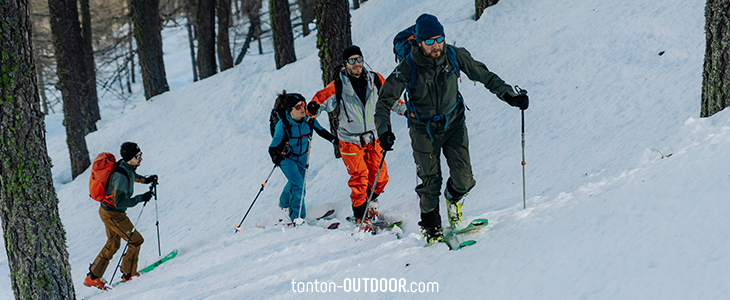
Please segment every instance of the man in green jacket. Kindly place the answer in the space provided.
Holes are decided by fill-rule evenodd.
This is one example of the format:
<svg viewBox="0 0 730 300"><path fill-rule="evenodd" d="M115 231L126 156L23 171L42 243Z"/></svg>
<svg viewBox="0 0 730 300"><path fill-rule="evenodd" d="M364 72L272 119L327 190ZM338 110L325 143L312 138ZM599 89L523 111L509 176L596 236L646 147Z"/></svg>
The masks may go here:
<svg viewBox="0 0 730 300"><path fill-rule="evenodd" d="M106 187L106 194L113 206L102 202L99 211L100 217L105 226L107 242L90 267L83 285L106 290L105 283L101 279L108 265L109 261L120 247L120 239L123 239L129 243L128 250L124 255L121 266L122 278L126 283L133 276L137 276L137 265L139 250L144 240L140 233L134 229L134 225L127 216L126 209L134 206L141 202L147 203L154 194L150 191L134 196L134 182L149 184L157 181L157 174L146 177L137 174L135 170L142 162L142 152L136 143L126 142L121 145L121 154L122 158L115 169L110 175Z"/></svg>
<svg viewBox="0 0 730 300"><path fill-rule="evenodd" d="M423 182L414 188L420 199L421 219L419 223L423 237L431 244L441 239L443 235L439 210L439 200L442 181L440 158L442 150L447 162L450 172L444 192L450 225L455 228L461 220L461 209L464 197L475 185L471 167L468 144L468 136L465 120L465 107L458 89L459 72L463 72L471 79L483 83L486 88L502 100L523 110L528 108L528 97L517 93L498 76L488 70L484 64L473 59L466 49L445 44L444 29L435 16L428 14L423 14L416 20L415 31L416 44L412 44L411 52L388 77L380 90L375 116L375 120L382 148L391 151L395 138L390 126L390 109L403 92L408 86L410 95L408 106L409 133L418 176Z"/></svg>

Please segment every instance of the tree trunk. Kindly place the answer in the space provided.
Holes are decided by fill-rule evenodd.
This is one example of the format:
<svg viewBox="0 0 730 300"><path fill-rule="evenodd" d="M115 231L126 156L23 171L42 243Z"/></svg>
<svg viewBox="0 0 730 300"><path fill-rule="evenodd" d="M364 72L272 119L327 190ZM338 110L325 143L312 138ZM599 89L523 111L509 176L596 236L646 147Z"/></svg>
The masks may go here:
<svg viewBox="0 0 730 300"><path fill-rule="evenodd" d="M78 16L76 0L49 0L50 20L57 64L58 86L62 93L64 116L64 122L66 129L68 146L71 164L72 178L78 177L90 164L89 156L85 138L87 131L80 99L88 97L84 83L85 66L83 56L81 31Z"/></svg>
<svg viewBox="0 0 730 300"><path fill-rule="evenodd" d="M215 1L203 0L197 0L196 17L196 37L198 41L198 51L197 62L200 79L204 79L217 73L215 39Z"/></svg>
<svg viewBox="0 0 730 300"><path fill-rule="evenodd" d="M133 25L132 20L130 17L128 22L129 32L128 38L129 42L129 57L131 76L131 81L132 83L136 83L135 74L135 67L134 58L135 54L133 46L133 35L134 37L133 30Z"/></svg>
<svg viewBox="0 0 730 300"><path fill-rule="evenodd" d="M297 0L302 18L302 22L303 36L307 36L310 32L308 25L314 20L314 8L316 4L314 0Z"/></svg>
<svg viewBox="0 0 730 300"><path fill-rule="evenodd" d="M194 41L195 39L193 34L194 32L193 28L195 23L194 14L192 10L192 6L194 6L191 0L187 0L185 3L186 14L187 18L187 22L186 27L187 27L189 43L191 58L194 81L195 82L199 80L198 75L197 68L197 64L195 56L195 48Z"/></svg>
<svg viewBox="0 0 730 300"><path fill-rule="evenodd" d="M256 31L260 26L256 21L252 22L249 28L249 31L241 51L237 58L235 62L236 65L240 64L246 53L250 45L250 43L254 36Z"/></svg>
<svg viewBox="0 0 730 300"><path fill-rule="evenodd" d="M295 52L289 4L287 0L269 0L269 7L275 56L276 69L280 69L290 63L296 61L296 56Z"/></svg>
<svg viewBox="0 0 730 300"><path fill-rule="evenodd" d="M231 7L230 0L217 0L217 5L216 9L218 18L218 34L217 38L218 44L218 58L221 71L223 71L233 67L233 60L230 47L229 34L229 26L231 22Z"/></svg>
<svg viewBox="0 0 730 300"><path fill-rule="evenodd" d="M703 79L701 101L701 117L708 117L730 105L730 0L707 0L705 11L706 25L705 29L706 35L706 47L703 70Z"/></svg>
<svg viewBox="0 0 730 300"><path fill-rule="evenodd" d="M483 13L486 8L495 4L500 0L475 0L475 20L479 20L479 19Z"/></svg>
<svg viewBox="0 0 730 300"><path fill-rule="evenodd" d="M58 202L53 185L50 160L46 148L44 118L40 109L37 89L35 63L31 42L31 26L27 0L5 0L0 3L1 15L5 17L0 26L0 39L4 54L1 61L3 75L0 79L0 92L2 96L0 103L0 154L2 161L0 165L0 212L13 292L16 299L76 299L65 238L65 233L58 211Z"/></svg>
<svg viewBox="0 0 730 300"><path fill-rule="evenodd" d="M166 78L166 73L163 59L161 29L161 20L159 16L159 0L130 0L130 4L131 14L134 25L134 31L137 47L139 62L141 69L143 85L145 90L145 96L148 100L154 96L170 90Z"/></svg>
<svg viewBox="0 0 730 300"><path fill-rule="evenodd" d="M95 122L101 119L100 115L96 85L96 76L94 56L93 52L92 35L91 18L89 4L89 0L79 0L80 5L82 24L83 52L86 69L86 84L89 96L87 102L87 110L93 124L93 129L96 130Z"/></svg>
<svg viewBox="0 0 730 300"><path fill-rule="evenodd" d="M317 48L319 49L320 65L322 72L323 85L326 85L333 80L332 76L335 70L342 66L341 54L344 49L352 44L349 5L348 0L317 0L315 11L317 26ZM337 135L336 131L338 127L339 110L335 110L329 114L330 128L332 134ZM335 155L338 159L340 155L339 147L335 143L334 148Z"/></svg>

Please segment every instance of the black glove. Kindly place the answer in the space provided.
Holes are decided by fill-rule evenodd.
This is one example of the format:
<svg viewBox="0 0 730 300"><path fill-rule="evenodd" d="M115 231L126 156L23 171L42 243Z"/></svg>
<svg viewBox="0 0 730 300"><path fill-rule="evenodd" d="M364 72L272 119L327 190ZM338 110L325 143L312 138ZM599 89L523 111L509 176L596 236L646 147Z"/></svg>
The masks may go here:
<svg viewBox="0 0 730 300"><path fill-rule="evenodd" d="M148 191L141 195L142 197L142 201L146 203L147 202L152 198L153 194L151 191Z"/></svg>
<svg viewBox="0 0 730 300"><path fill-rule="evenodd" d="M529 99L527 95L526 94L522 94L515 96L511 96L510 93L506 93L503 97L506 102L512 106L517 107L518 107L522 110L526 110L528 108L529 104Z"/></svg>
<svg viewBox="0 0 730 300"><path fill-rule="evenodd" d="M314 101L310 101L307 106L307 111L309 114L309 115L313 117L316 116L318 111L320 107L320 105L318 102Z"/></svg>
<svg viewBox="0 0 730 300"><path fill-rule="evenodd" d="M273 163L277 166L281 165L280 164L284 159L285 158L281 155L281 151L276 148L278 147L269 147L269 153L271 157Z"/></svg>
<svg viewBox="0 0 730 300"><path fill-rule="evenodd" d="M158 176L156 175L153 175L146 177L143 183L145 184L154 183L152 182L157 182L158 178Z"/></svg>
<svg viewBox="0 0 730 300"><path fill-rule="evenodd" d="M396 138L392 131L389 130L379 137L381 148L386 151L391 151L393 150L393 146Z"/></svg>

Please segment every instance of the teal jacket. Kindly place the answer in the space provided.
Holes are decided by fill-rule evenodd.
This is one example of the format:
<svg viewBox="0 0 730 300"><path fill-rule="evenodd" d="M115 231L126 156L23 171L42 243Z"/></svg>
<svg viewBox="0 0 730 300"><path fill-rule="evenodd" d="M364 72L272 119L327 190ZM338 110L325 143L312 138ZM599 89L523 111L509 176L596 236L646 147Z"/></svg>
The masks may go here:
<svg viewBox="0 0 730 300"><path fill-rule="evenodd" d="M134 182L144 182L145 177L140 175L135 172L135 168L124 161L120 160L115 170L110 176L107 182L106 191L107 199L111 199L114 204L114 208L104 203L101 204L102 208L108 211L121 212L125 212L127 208L132 207L142 201L142 195L132 196L134 192Z"/></svg>
<svg viewBox="0 0 730 300"><path fill-rule="evenodd" d="M412 102L421 118L427 118L438 115L447 115L450 124L455 124L464 121L464 105L458 105L457 95L459 79L455 74L447 75L453 68L449 62L446 54L436 60L423 56L420 46L414 45L410 54L416 66L416 80L414 85L411 89ZM411 68L405 59L394 70L385 81L379 92L379 101L376 107L375 120L378 134L382 135L390 126L390 112L391 108L406 88L411 79ZM507 93L516 96L511 86L507 84L498 76L487 69L486 65L472 58L471 54L464 48L454 47L460 72L467 75L469 79L483 83L487 89L501 99ZM409 116L411 126L419 122L413 116ZM453 47L446 44L445 47Z"/></svg>

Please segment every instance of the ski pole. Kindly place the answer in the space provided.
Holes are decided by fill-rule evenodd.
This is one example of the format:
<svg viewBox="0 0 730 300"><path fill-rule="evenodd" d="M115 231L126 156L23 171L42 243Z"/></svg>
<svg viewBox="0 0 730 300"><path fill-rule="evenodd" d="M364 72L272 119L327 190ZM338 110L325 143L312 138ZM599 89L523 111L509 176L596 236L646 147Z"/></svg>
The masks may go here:
<svg viewBox="0 0 730 300"><path fill-rule="evenodd" d="M277 165L274 165L274 166L263 184L262 184L260 189L241 221L236 227L235 225L235 232L237 232L241 230L241 226L259 196L264 189L270 177L273 173Z"/></svg>
<svg viewBox="0 0 730 300"><path fill-rule="evenodd" d="M309 133L308 139L307 158L305 166L305 172L303 181L302 186L302 191L300 199L299 213L297 219L301 219L301 214L303 206L303 200L305 192L307 173L308 168L310 159L310 151L311 147L312 137L313 130ZM302 225L300 224L296 224L296 222L294 222L295 226ZM313 129L313 126L311 125Z"/></svg>
<svg viewBox="0 0 730 300"><path fill-rule="evenodd" d="M151 190L154 190L153 193L155 200L155 204L156 224L157 233L158 245L158 256L161 256L160 236L159 231L159 220L158 216L157 197L157 180L156 180L152 183Z"/></svg>
<svg viewBox="0 0 730 300"><path fill-rule="evenodd" d="M371 202L373 197L375 193L375 188L377 184L379 176L380 173L385 160L385 158L387 151L385 150L381 151L382 155L381 162L380 162L378 170L373 184L371 188L371 192L366 203L365 210L365 211L361 219L362 220L358 226L358 230L362 230L362 224L363 224L368 212L370 202Z"/></svg>
<svg viewBox="0 0 730 300"><path fill-rule="evenodd" d="M525 125L524 110L521 110L521 135L522 157L522 163L521 161L522 168L523 190L523 209L526 209L526 199L525 176L525 164L526 166L525 157ZM527 91L516 86L515 86L517 91L521 95L527 95Z"/></svg>
<svg viewBox="0 0 730 300"><path fill-rule="evenodd" d="M143 206L137 219L132 225L133 225L131 231L124 248L122 252L122 256L120 258L111 278L109 282L110 284L113 283L113 280L115 276L117 269L119 269L122 260L126 253L128 246L133 234L135 231L136 225L139 221L143 212L147 202L144 202ZM151 186L149 191L153 191L153 186Z"/></svg>
<svg viewBox="0 0 730 300"><path fill-rule="evenodd" d="M522 135L521 133L522 141L522 163L521 161L522 168L523 190L523 209L526 209L526 198L525 177L525 164L526 166L525 157L525 135L524 114L524 110L521 110L522 124Z"/></svg>

